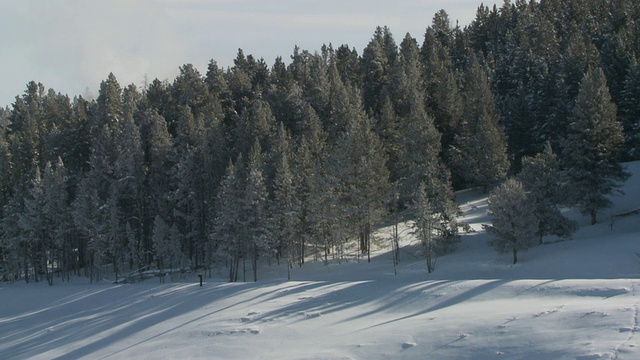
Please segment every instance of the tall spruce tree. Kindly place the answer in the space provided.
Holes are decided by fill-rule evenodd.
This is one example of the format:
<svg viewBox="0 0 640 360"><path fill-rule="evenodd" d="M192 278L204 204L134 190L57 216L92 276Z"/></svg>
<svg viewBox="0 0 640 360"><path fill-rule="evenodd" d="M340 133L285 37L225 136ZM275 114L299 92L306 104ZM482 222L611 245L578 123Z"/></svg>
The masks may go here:
<svg viewBox="0 0 640 360"><path fill-rule="evenodd" d="M288 277L290 280L290 270L299 254L295 245L299 217L298 216L300 205L296 197L294 179L291 162L292 151L290 147L289 136L282 123L280 123L278 144L282 144L277 147L277 153L273 160L276 162L275 171L275 177L273 183L273 198L270 206L276 254L278 262L284 255L288 271Z"/></svg>
<svg viewBox="0 0 640 360"><path fill-rule="evenodd" d="M618 114L620 122L622 123L626 136L626 140L624 158L627 160L635 160L640 159L640 64L634 59L629 67L622 91Z"/></svg>
<svg viewBox="0 0 640 360"><path fill-rule="evenodd" d="M426 30L425 37L422 48L422 60L424 64L424 70L423 75L425 91L425 109L434 119L435 125L442 135L442 149L445 155L453 143L455 135L459 130L461 125L463 112L463 99L458 86L457 74L450 53L453 40L451 35L452 31L447 22L446 13L438 13L434 18L434 24ZM448 156L444 160L448 162Z"/></svg>
<svg viewBox="0 0 640 360"><path fill-rule="evenodd" d="M470 67L467 71L464 87L464 104L465 114L463 118L462 132L455 137L453 155L455 159L452 171L457 176L462 176L469 185L482 187L485 191L498 184L505 179L509 166L505 136L499 123L499 116L496 109L494 98L491 92L486 71L474 55L471 60Z"/></svg>
<svg viewBox="0 0 640 360"><path fill-rule="evenodd" d="M213 230L210 236L211 248L216 249L216 253L224 257L227 266L229 270L229 281L234 282L238 281L240 259L245 256L244 244L242 242L242 233L241 220L243 216L242 209L240 202L242 191L242 182L239 176L239 172L234 164L231 160L228 165L217 194L216 209L214 220ZM238 166L243 166L241 157L238 162Z"/></svg>
<svg viewBox="0 0 640 360"><path fill-rule="evenodd" d="M616 118L616 106L611 100L604 73L600 68L590 68L582 80L571 118L568 133L563 149L563 161L566 175L570 184L571 194L573 202L579 206L583 214L590 215L592 224L597 223L597 212L611 206L611 201L607 196L612 193L614 189L619 188L630 175L624 171L624 167L619 161L619 154L624 141L624 135L622 126Z"/></svg>
<svg viewBox="0 0 640 360"><path fill-rule="evenodd" d="M358 92L352 91L349 101L348 124L347 130L340 139L334 149L332 164L332 174L335 178L340 197L341 206L345 209L345 214L349 221L351 234L359 236L361 254L366 254L370 262L372 226L382 217L384 210L384 203L389 197L390 191L389 176L383 144L373 130L372 121L365 113L360 102Z"/></svg>
<svg viewBox="0 0 640 360"><path fill-rule="evenodd" d="M336 225L338 209L336 205L336 190L335 185L331 180L329 165L329 148L327 144L327 133L323 131L321 121L311 106L307 105L304 112L304 119L301 137L295 153L294 164L296 183L296 196L300 205L297 235L299 240L296 245L297 261L300 266L304 264L307 246L312 246L328 248L332 237L331 230L342 230Z"/></svg>
<svg viewBox="0 0 640 360"><path fill-rule="evenodd" d="M258 261L261 256L268 254L273 245L269 242L271 232L269 215L267 205L268 195L263 173L264 165L264 160L259 141L257 138L248 159L247 174L243 198L243 213L245 217L242 221L248 235L247 239L248 243L247 249L251 256L253 275L253 280L258 281Z"/></svg>

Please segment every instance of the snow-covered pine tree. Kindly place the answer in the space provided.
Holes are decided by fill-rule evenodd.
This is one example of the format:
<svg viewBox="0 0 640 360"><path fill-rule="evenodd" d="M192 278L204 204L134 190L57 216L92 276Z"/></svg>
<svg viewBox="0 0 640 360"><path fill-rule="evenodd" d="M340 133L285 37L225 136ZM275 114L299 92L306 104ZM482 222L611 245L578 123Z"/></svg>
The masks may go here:
<svg viewBox="0 0 640 360"><path fill-rule="evenodd" d="M297 223L299 219L298 214L300 207L296 197L293 173L291 169L291 151L289 137L283 123L280 123L278 134L278 139L274 148L277 153L272 156L275 162L275 177L273 183L273 197L270 205L273 229L274 244L278 263L281 257L285 257L288 269L288 276L290 279L290 269L294 264L296 256L296 246L295 246Z"/></svg>
<svg viewBox="0 0 640 360"><path fill-rule="evenodd" d="M432 208L427 191L425 183L421 182L416 193L415 208L415 227L414 234L416 235L422 246L427 266L428 273L435 271L435 265L438 257L437 244L437 240L433 234L435 221Z"/></svg>
<svg viewBox="0 0 640 360"><path fill-rule="evenodd" d="M386 166L386 156L382 142L373 130L371 121L362 108L359 95L354 89L349 99L347 118L348 122L347 131L341 136L333 150L331 164L339 195L340 206L344 209L350 235L359 237L360 248L361 254L366 254L369 262L370 258L372 226L381 218L385 210L384 205L390 194L389 172Z"/></svg>
<svg viewBox="0 0 640 360"><path fill-rule="evenodd" d="M113 266L113 270L117 279L124 267L124 263L126 248L125 228L122 219L122 212L118 205L119 195L117 191L117 187L115 182L113 182L110 196L105 204L101 208L99 226L100 237L106 245L108 254ZM104 264L98 264L99 266Z"/></svg>
<svg viewBox="0 0 640 360"><path fill-rule="evenodd" d="M135 86L129 85L122 94L125 99L123 120L119 124L120 130L116 139L117 146L120 150L114 168L114 184L118 198L117 202L121 215L121 227L126 228L127 224L132 230L131 234L137 238L141 235L145 220L144 207L147 200L145 190L146 175L144 163L144 151L142 145L140 129L136 124L133 116L137 111L137 100L141 95L136 91ZM128 235L122 243L123 248L122 253L126 253L130 247L127 243L129 239ZM135 244L140 242L135 238Z"/></svg>
<svg viewBox="0 0 640 360"><path fill-rule="evenodd" d="M149 110L142 114L140 133L144 152L145 184L141 190L145 196L144 212L142 222L141 249L144 263L148 265L151 261L152 245L151 237L154 219L157 214L165 218L169 218L171 214L170 198L166 195L170 192L171 179L168 175L172 166L171 161L177 157L172 155L172 140L168 131L166 119L154 111Z"/></svg>
<svg viewBox="0 0 640 360"><path fill-rule="evenodd" d="M423 76L425 91L425 107L428 114L432 116L436 127L442 135L441 141L443 153L447 155L454 140L455 134L460 130L463 114L463 98L458 87L457 78L459 76L456 72L450 53L453 42L453 32L448 21L448 15L443 11L434 16L433 25L426 30L423 45L421 49L424 66ZM460 179L463 174L455 174L456 179ZM445 160L448 166L449 159L445 156Z"/></svg>
<svg viewBox="0 0 640 360"><path fill-rule="evenodd" d="M169 227L163 219L158 214L155 218L154 222L152 238L153 245L153 249L155 253L159 271L163 274L166 267L170 266L170 260L173 255L171 252L172 250L171 241L169 231ZM163 282L164 276L161 274L160 281Z"/></svg>
<svg viewBox="0 0 640 360"><path fill-rule="evenodd" d="M332 244L337 245L339 234L344 231L338 223L341 214L339 214L341 208L337 206L335 186L329 173L327 134L322 128L320 120L311 106L307 105L304 110L301 137L295 153L295 171L296 197L299 201L300 207L298 214L298 227L296 231L299 240L296 247L297 262L300 266L304 264L307 246L313 246L324 249L325 261Z"/></svg>
<svg viewBox="0 0 640 360"><path fill-rule="evenodd" d="M472 56L470 65L467 71L464 86L464 113L462 127L462 131L457 134L451 153L453 172L463 175L468 185L479 186L487 191L505 179L509 166L505 136L499 122L499 115L496 110L495 101L490 89L487 72L479 62L476 56Z"/></svg>
<svg viewBox="0 0 640 360"><path fill-rule="evenodd" d="M263 175L264 161L259 140L257 138L251 151L249 158L245 190L243 197L243 214L245 214L243 221L245 228L248 233L248 251L251 255L253 275L253 281L258 281L258 260L261 256L265 255L269 256L272 249L269 241L271 229L269 215L267 207L267 197L268 195Z"/></svg>
<svg viewBox="0 0 640 360"><path fill-rule="evenodd" d="M89 271L88 275L92 283L95 278L99 278L99 274L94 271L96 264L101 264L107 252L107 246L100 235L99 225L102 221L100 217L100 201L97 189L93 184L93 178L89 177L83 177L79 183L75 198L72 204L72 216L74 225L79 234L80 238L78 245L78 252L80 257L79 264Z"/></svg>
<svg viewBox="0 0 640 360"><path fill-rule="evenodd" d="M1 265L4 269L3 278L5 274L9 278L2 280L13 281L21 277L28 283L30 278L29 274L28 257L28 244L23 238L23 234L20 225L20 216L23 212L24 206L24 201L22 197L15 194L7 199L7 204L3 207L4 215L0 221L0 249L1 253L0 258Z"/></svg>
<svg viewBox="0 0 640 360"><path fill-rule="evenodd" d="M22 232L26 250L25 257L29 262L34 274L34 281L39 281L39 274L44 273L47 281L51 284L48 254L52 247L51 240L47 227L47 221L44 207L45 199L41 173L39 167L36 167L35 171L28 194L24 199L24 210L19 216L19 225Z"/></svg>
<svg viewBox="0 0 640 360"><path fill-rule="evenodd" d="M518 261L517 255L518 251L526 250L536 244L536 234L538 227L538 220L535 211L534 205L527 195L521 183L514 179L509 179L504 183L492 191L489 197L489 208L493 215L492 225L483 225L483 228L495 238L489 243L500 253L507 253L511 252L513 256L513 265Z"/></svg>
<svg viewBox="0 0 640 360"><path fill-rule="evenodd" d="M569 182L570 195L573 203L577 204L584 215L590 215L592 224L597 223L597 211L610 207L612 202L606 197L615 189L620 187L629 176L620 162L619 154L624 142L624 135L622 126L616 118L616 106L611 99L603 71L599 68L589 68L582 81L580 87L570 119L568 133L563 148L563 158L564 172Z"/></svg>
<svg viewBox="0 0 640 360"><path fill-rule="evenodd" d="M560 237L569 237L576 229L577 225L572 221L567 218L560 212L559 205L565 202L564 196L566 191L561 185L559 166L556 155L553 152L550 143L546 143L543 152L538 154L534 157L529 157L525 156L522 160L522 168L517 178L523 185L533 203L538 220L538 229L537 234L541 244L544 236L551 235L556 235Z"/></svg>
<svg viewBox="0 0 640 360"><path fill-rule="evenodd" d="M54 165L49 162L46 163L43 175L42 183L44 199L43 210L43 216L47 222L47 231L51 239L51 247L49 255L52 266L56 266L57 270L62 274L63 278L69 279L72 257L72 251L73 227L71 215L68 202L67 175L67 171L60 157Z"/></svg>
<svg viewBox="0 0 640 360"><path fill-rule="evenodd" d="M7 203L10 197L12 170L11 154L7 140L5 125L0 122L0 222L3 215L3 208Z"/></svg>
<svg viewBox="0 0 640 360"><path fill-rule="evenodd" d="M230 161L227 167L225 175L218 190L213 228L213 232L210 236L211 248L217 250L216 253L225 257L227 267L229 268L229 282L235 282L238 280L239 267L240 260L244 255L244 248L241 242L242 238L240 221L242 216L242 209L240 205L241 185L236 166ZM242 166L242 157L238 159L239 166Z"/></svg>
<svg viewBox="0 0 640 360"><path fill-rule="evenodd" d="M636 59L633 59L629 67L621 95L618 116L624 128L626 137L625 155L625 159L632 160L640 159L640 65Z"/></svg>

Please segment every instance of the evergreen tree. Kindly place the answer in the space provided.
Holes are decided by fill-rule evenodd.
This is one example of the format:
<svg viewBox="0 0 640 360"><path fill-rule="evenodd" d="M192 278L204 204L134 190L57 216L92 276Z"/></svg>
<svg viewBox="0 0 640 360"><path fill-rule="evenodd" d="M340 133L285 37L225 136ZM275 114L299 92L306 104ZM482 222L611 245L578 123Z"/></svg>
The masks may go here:
<svg viewBox="0 0 640 360"><path fill-rule="evenodd" d="M97 105L93 122L91 127L94 139L104 126L113 131L115 129L118 122L122 121L123 114L122 89L113 73L109 73L107 79L101 82L98 97L95 104Z"/></svg>
<svg viewBox="0 0 640 360"><path fill-rule="evenodd" d="M275 129L276 123L270 107L268 103L262 100L253 100L249 107L245 109L238 121L238 125L235 130L235 153L249 154L251 148L255 142L259 140L261 148L267 151L270 149L273 136Z"/></svg>
<svg viewBox="0 0 640 360"><path fill-rule="evenodd" d="M350 49L348 45L344 44L336 49L335 56L336 59L335 64L336 68L342 83L348 84L360 88L362 81L360 74L361 74L360 66L361 67L357 50L354 48Z"/></svg>
<svg viewBox="0 0 640 360"><path fill-rule="evenodd" d="M160 275L161 282L163 282L165 270L172 270L174 266L179 265L179 260L181 257L180 242L177 238L177 229L174 227L169 227L163 219L159 215L154 219L153 233L152 237L153 247L161 274Z"/></svg>
<svg viewBox="0 0 640 360"><path fill-rule="evenodd" d="M134 243L139 243L137 237L141 235L144 227L146 194L144 189L146 178L144 163L144 155L139 127L135 124L133 116L137 109L137 105L130 104L127 100L129 110L124 112L123 120L119 126L122 130L118 134L116 141L119 155L114 167L114 180L113 185L117 198L116 202L121 215L121 228L130 227L131 235L135 236ZM131 248L127 243L130 237L126 236L122 240L123 248L120 252L124 255L126 249ZM136 97L134 88L128 87L126 92L132 97ZM122 263L121 267L124 268L125 257L121 257Z"/></svg>
<svg viewBox="0 0 640 360"><path fill-rule="evenodd" d="M172 150L173 143L167 128L166 120L154 110L147 110L141 116L140 136L142 143L144 158L143 168L146 175L144 184L141 189L144 201L143 208L141 244L141 254L146 264L151 262L150 256L152 248L151 234L155 216L159 215L163 218L170 218L171 212L170 200L167 195L170 191L171 179L169 175L173 159Z"/></svg>
<svg viewBox="0 0 640 360"><path fill-rule="evenodd" d="M298 226L298 214L300 206L297 202L294 181L294 175L291 168L291 151L288 140L288 135L281 122L279 133L282 140L276 155L276 169L273 187L273 199L271 207L271 215L273 223L273 233L275 244L276 255L279 263L280 256L285 256L288 269L288 278L290 278L290 270L299 254L296 254L297 250L295 242L296 240L296 230Z"/></svg>
<svg viewBox="0 0 640 360"><path fill-rule="evenodd" d="M57 162L53 165L48 161L45 167L42 182L44 200L42 217L47 221L47 231L51 239L51 249L49 254L52 264L56 264L63 277L69 279L72 263L72 254L74 250L72 241L75 235L73 229L73 222L70 211L69 205L69 192L67 186L68 173L61 158L58 158Z"/></svg>
<svg viewBox="0 0 640 360"><path fill-rule="evenodd" d="M238 281L240 259L245 256L245 250L242 241L242 229L240 222L243 216L242 209L240 202L242 191L242 183L236 166L230 161L225 174L218 191L216 205L216 215L214 219L213 231L211 235L212 248L216 249L217 253L225 257L227 265L229 269L229 281L234 282ZM238 166L243 166L241 157L238 162Z"/></svg>
<svg viewBox="0 0 640 360"><path fill-rule="evenodd" d="M270 223L267 205L268 195L263 174L264 162L259 140L256 140L249 157L246 182L243 200L243 213L246 217L242 221L248 234L247 240L249 241L247 248L251 255L253 275L254 282L258 280L258 261L261 256L269 254L271 247L269 240L270 236Z"/></svg>
<svg viewBox="0 0 640 360"><path fill-rule="evenodd" d="M513 179L509 179L490 193L489 200L489 208L493 216L492 225L483 225L483 228L491 235L496 237L490 242L499 253L507 253L511 252L513 257L513 264L517 263L518 259L517 255L518 251L524 251L536 244L536 233L538 229L538 221L533 204L519 181Z"/></svg>
<svg viewBox="0 0 640 360"><path fill-rule="evenodd" d="M640 159L640 66L635 59L630 66L624 83L624 87L622 91L618 114L619 120L623 125L626 136L625 151L624 158L628 160L635 160Z"/></svg>
<svg viewBox="0 0 640 360"><path fill-rule="evenodd" d="M439 38L449 39L448 29L428 28L425 34L425 38L422 49L422 53L424 66L425 110L433 117L435 125L442 135L441 141L443 153L447 154L454 142L455 134L461 130L463 111L463 99L458 86L457 73L454 68L453 61L449 53L450 49L440 42ZM449 158L445 156L444 161L450 162Z"/></svg>
<svg viewBox="0 0 640 360"><path fill-rule="evenodd" d="M236 122L238 114L235 112L233 97L227 81L225 71L220 68L214 60L211 60L208 66L208 70L204 80L209 89L209 93L219 101L222 109L223 118L221 120L226 133L230 133Z"/></svg>
<svg viewBox="0 0 640 360"><path fill-rule="evenodd" d="M7 204L3 206L3 216L0 222L0 262L5 270L5 274L12 280L22 278L28 283L30 278L28 261L29 257L29 250L27 242L24 239L24 235L20 225L20 217L24 210L24 199L14 194L7 200Z"/></svg>
<svg viewBox="0 0 640 360"><path fill-rule="evenodd" d="M591 216L591 223L596 224L598 211L611 206L611 202L607 197L614 189L619 187L630 175L624 171L624 166L619 163L619 153L624 141L624 136L622 126L616 119L616 106L611 100L603 70L590 68L582 81L571 118L568 135L563 148L563 156L565 172L569 182L573 202L579 206L583 214Z"/></svg>
<svg viewBox="0 0 640 360"><path fill-rule="evenodd" d="M44 208L45 204L45 198L40 169L36 166L34 178L32 179L28 194L24 199L24 210L19 216L19 224L25 244L25 253L26 257L34 271L34 278L36 282L39 281L39 274L44 274L47 281L50 285L52 284L51 271L49 267L49 251L52 250L52 242L47 228L48 226Z"/></svg>
<svg viewBox="0 0 640 360"><path fill-rule="evenodd" d="M427 192L425 183L421 182L417 192L416 205L416 216L414 233L419 240L422 246L427 266L428 273L434 272L438 253L436 249L436 240L433 233L434 227L434 222L432 209Z"/></svg>
<svg viewBox="0 0 640 360"><path fill-rule="evenodd" d="M386 167L386 160L383 145L378 137L373 131L371 120L364 112L357 93L353 92L350 98L350 107L348 115L348 127L346 133L341 137L334 150L332 164L332 174L335 178L340 198L341 205L345 210L347 223L351 224L350 233L359 237L360 249L362 253L367 255L370 262L372 225L380 219L384 211L384 203L389 197L390 190L389 179L389 173Z"/></svg>
<svg viewBox="0 0 640 360"><path fill-rule="evenodd" d="M522 169L517 178L523 185L533 203L535 212L538 219L538 229L535 235L538 235L541 244L543 241L543 237L549 235L556 235L562 237L569 237L576 229L577 225L572 221L563 216L558 206L565 201L564 197L565 191L560 184L561 183L559 165L556 156L553 152L550 144L547 143L543 152L538 154L534 157L524 157L522 161Z"/></svg>
<svg viewBox="0 0 640 360"><path fill-rule="evenodd" d="M4 214L3 209L10 197L10 188L12 181L12 163L11 154L7 140L4 127L0 125L0 218L1 220Z"/></svg>
<svg viewBox="0 0 640 360"><path fill-rule="evenodd" d="M454 165L452 171L458 176L462 176L469 185L479 186L483 187L485 191L499 183L505 178L509 167L505 137L499 123L499 117L496 111L494 99L490 90L486 72L476 58L472 57L471 65L467 72L464 91L465 101L464 105L465 113L463 120L462 132L456 138L452 156L454 156Z"/></svg>
<svg viewBox="0 0 640 360"><path fill-rule="evenodd" d="M79 234L80 239L78 248L79 260L80 265L89 270L90 281L99 279L99 272L93 271L99 268L106 257L108 248L106 243L101 235L100 223L103 221L100 214L102 211L97 189L93 184L93 179L89 177L83 177L80 182L77 191L76 197L72 204L72 216L75 227Z"/></svg>
<svg viewBox="0 0 640 360"><path fill-rule="evenodd" d="M380 111L382 102L387 95L390 79L392 64L395 59L397 49L388 28L384 28L378 27L373 38L363 51L361 62L361 71L363 75L363 103L365 110L371 114L377 115Z"/></svg>
<svg viewBox="0 0 640 360"><path fill-rule="evenodd" d="M336 225L337 213L335 184L331 180L328 157L329 149L327 142L327 134L322 128L320 120L311 106L307 105L305 112L301 135L294 159L295 163L295 171L296 197L300 205L297 222L299 226L296 232L299 242L296 246L297 261L299 265L304 264L307 245L324 248L325 260L335 234L342 230ZM338 232L331 233L332 228Z"/></svg>
<svg viewBox="0 0 640 360"><path fill-rule="evenodd" d="M166 81L161 81L155 78L149 85L146 91L144 101L145 104L144 111L154 111L163 116L170 115L170 111L169 106L171 102L170 84Z"/></svg>
<svg viewBox="0 0 640 360"><path fill-rule="evenodd" d="M41 127L39 123L42 117L42 99L44 96L44 87L41 83L30 82L23 96L17 97L13 105L8 125L8 142L9 150L12 154L13 182L10 187L15 187L18 192L26 193L29 184L33 174L33 169L37 166L43 166L40 163L40 156L43 152L41 139L43 135L41 131Z"/></svg>

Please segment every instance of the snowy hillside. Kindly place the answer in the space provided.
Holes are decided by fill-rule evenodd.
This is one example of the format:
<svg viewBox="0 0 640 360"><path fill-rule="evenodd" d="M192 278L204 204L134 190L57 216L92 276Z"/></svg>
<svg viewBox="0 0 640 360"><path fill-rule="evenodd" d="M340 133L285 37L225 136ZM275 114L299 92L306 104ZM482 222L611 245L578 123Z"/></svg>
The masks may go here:
<svg viewBox="0 0 640 360"><path fill-rule="evenodd" d="M500 255L487 245L488 237L481 230L481 223L488 223L486 197L468 190L457 195L465 219L477 231L464 236L456 253L439 258L435 272L428 275L424 261L417 256L407 231L397 276L385 240L390 229L381 229L377 235L379 248L371 262L311 263L292 270L292 281L286 281L286 267L265 266L259 283L231 283L209 280L200 288L195 277L161 285L155 280L133 285L114 285L109 282L90 285L82 278L48 287L44 283L0 285L0 359L148 359L175 359L196 358L219 359L561 359L640 359L640 259L634 254L640 250L640 215L612 216L640 208L640 162L634 162L627 169L634 174L623 187L627 195L613 197L614 207L599 215L600 223L591 227L588 219L570 210L569 215L580 222L580 228L569 241L556 242L550 237L546 244L522 253L518 263L512 267L509 255Z"/></svg>

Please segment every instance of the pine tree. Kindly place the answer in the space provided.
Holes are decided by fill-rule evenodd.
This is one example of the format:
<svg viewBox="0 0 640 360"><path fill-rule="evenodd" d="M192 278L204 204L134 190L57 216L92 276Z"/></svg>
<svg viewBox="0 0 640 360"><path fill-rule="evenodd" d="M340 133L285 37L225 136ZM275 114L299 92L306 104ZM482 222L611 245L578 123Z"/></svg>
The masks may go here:
<svg viewBox="0 0 640 360"><path fill-rule="evenodd" d="M561 183L559 165L556 156L553 152L551 145L547 143L543 152L538 154L534 157L524 157L522 160L522 169L517 178L523 185L533 203L536 215L538 219L538 229L535 235L538 235L541 244L543 241L543 237L549 235L556 235L562 237L569 237L576 229L576 223L563 216L558 206L566 201L563 198L565 191L560 184Z"/></svg>
<svg viewBox="0 0 640 360"><path fill-rule="evenodd" d="M96 101L97 107L91 127L94 139L100 131L102 127L108 127L111 131L115 129L118 122L122 121L123 113L122 90L114 74L110 73L107 78L107 79L101 82L98 97Z"/></svg>
<svg viewBox="0 0 640 360"><path fill-rule="evenodd" d="M163 218L169 218L171 214L170 199L166 196L170 191L170 170L172 166L172 162L175 157L172 153L172 140L167 128L166 120L154 110L146 110L141 117L140 135L144 152L144 169L146 174L145 183L142 189L145 201L141 242L142 252L146 264L151 262L149 255L152 249L151 235L153 223L156 215L160 215Z"/></svg>
<svg viewBox="0 0 640 360"><path fill-rule="evenodd" d="M624 166L619 163L619 153L624 141L624 136L622 126L616 119L616 106L611 100L603 71L598 68L590 68L582 81L571 118L567 137L563 149L563 161L573 202L579 206L583 214L590 215L592 224L597 223L597 212L612 205L607 197L614 189L618 188L630 175L624 171Z"/></svg>
<svg viewBox="0 0 640 360"><path fill-rule="evenodd" d="M276 243L275 247L278 263L281 256L285 256L288 269L288 277L290 280L290 269L295 262L296 255L296 230L298 226L298 214L300 207L297 201L294 182L294 177L291 167L291 151L288 140L288 135L281 122L279 133L282 140L278 142L283 144L276 155L276 171L273 186L273 200L271 206L271 215L273 223L273 235Z"/></svg>
<svg viewBox="0 0 640 360"><path fill-rule="evenodd" d="M216 211L214 221L213 231L209 239L213 243L212 248L216 249L218 253L226 258L226 263L229 269L229 281L234 282L238 281L240 259L245 256L242 240L242 229L240 222L243 216L242 209L240 202L242 191L241 187L242 185L236 166L230 161L225 174L218 191L216 205ZM238 162L238 166L243 166L241 157Z"/></svg>
<svg viewBox="0 0 640 360"><path fill-rule="evenodd" d="M415 228L414 233L416 235L422 246L427 266L428 273L434 272L438 254L436 240L433 233L434 229L434 222L432 206L431 206L427 192L425 183L421 182L417 191L416 204L416 218L414 228Z"/></svg>
<svg viewBox="0 0 640 360"><path fill-rule="evenodd" d="M23 198L15 194L7 199L7 203L2 209L4 213L0 221L0 252L1 250L0 259L2 265L5 269L5 274L10 277L10 281L21 278L28 283L30 278L29 274L28 253L28 244L24 241L23 234L20 224L20 217L24 210L24 202Z"/></svg>
<svg viewBox="0 0 640 360"><path fill-rule="evenodd" d="M538 229L538 221L533 203L529 198L522 185L519 181L513 179L509 179L490 193L489 200L489 208L493 216L492 225L483 225L483 228L491 235L496 237L490 242L499 253L507 253L511 252L513 256L513 264L517 263L518 259L517 255L518 251L524 251L536 244L536 233Z"/></svg>
<svg viewBox="0 0 640 360"><path fill-rule="evenodd" d="M422 47L424 68L425 106L427 113L433 117L435 125L442 135L441 141L443 153L447 154L454 142L455 135L461 128L463 113L463 99L458 87L457 76L452 59L449 53L450 49L438 40L443 35L445 39L449 39L448 32L434 28L428 28L425 34L425 39ZM451 161L446 156L445 161Z"/></svg>
<svg viewBox="0 0 640 360"><path fill-rule="evenodd" d="M248 251L251 255L253 275L254 282L258 280L258 261L261 256L268 254L271 249L271 245L269 241L270 235L270 224L267 206L268 195L263 174L264 162L259 140L256 140L249 157L248 168L245 189L243 199L243 213L246 217L242 221L248 234Z"/></svg>
<svg viewBox="0 0 640 360"><path fill-rule="evenodd" d="M144 189L146 178L144 163L144 155L139 127L135 124L133 116L138 106L130 103L133 99L124 102L128 110L124 112L123 119L119 126L121 130L115 140L119 155L114 167L114 180L113 185L117 194L117 203L121 216L121 228L130 227L130 234L136 237L142 234L142 228L144 228L146 194ZM124 255L130 247L127 243L130 237L124 236L122 243L123 249L118 251ZM134 88L130 86L125 92L132 98L136 97ZM121 257L122 263L122 271L124 267L125 257ZM134 237L134 243L139 244L138 239Z"/></svg>
<svg viewBox="0 0 640 360"><path fill-rule="evenodd" d="M624 87L622 91L618 114L620 122L622 123L626 135L625 154L625 160L635 160L640 159L640 64L634 59L630 66L624 83Z"/></svg>
<svg viewBox="0 0 640 360"><path fill-rule="evenodd" d="M374 37L363 51L361 62L361 71L363 75L363 105L365 110L371 114L375 115L379 114L383 100L388 94L391 70L397 56L397 48L389 29L378 27L375 32Z"/></svg>
<svg viewBox="0 0 640 360"><path fill-rule="evenodd" d="M26 194L28 186L35 167L45 165L41 161L40 155L44 154L42 138L48 129L42 129L42 100L44 96L44 86L39 83L32 82L28 84L24 95L17 97L13 105L8 124L7 131L8 138L7 139L9 151L11 152L13 171L13 182L10 187L16 187L17 191Z"/></svg>
<svg viewBox="0 0 640 360"><path fill-rule="evenodd" d="M386 167L386 159L383 146L379 138L373 131L371 120L364 112L360 103L358 94L354 91L349 99L348 120L347 130L337 143L332 156L332 174L335 178L340 199L341 205L345 210L345 217L350 225L350 233L359 237L360 251L370 259L372 226L380 219L384 211L384 203L389 197L390 192L389 173Z"/></svg>
<svg viewBox="0 0 640 360"><path fill-rule="evenodd" d="M294 167L296 197L300 205L297 222L299 226L296 232L299 242L296 246L297 261L300 266L304 264L307 246L324 247L325 259L333 236L331 229L341 230L336 224L336 193L334 184L330 180L328 156L327 134L322 128L320 120L311 106L307 105L304 112L301 137L294 157L295 163Z"/></svg>
<svg viewBox="0 0 640 360"><path fill-rule="evenodd" d="M24 211L19 216L19 226L22 231L26 249L26 257L34 271L34 278L36 282L39 281L39 274L44 272L47 282L51 285L52 280L49 265L49 251L52 250L52 244L47 227L48 225L45 213L45 198L40 169L36 167L34 176L31 182L28 194L24 199Z"/></svg>
<svg viewBox="0 0 640 360"><path fill-rule="evenodd" d="M93 184L93 179L89 177L83 177L79 183L75 198L72 204L72 216L75 227L80 239L78 245L79 265L90 270L90 281L94 281L94 265L101 263L107 250L105 245L101 240L99 229L100 220L100 201L97 190Z"/></svg>
<svg viewBox="0 0 640 360"><path fill-rule="evenodd" d="M153 245L153 249L155 253L159 269L161 273L164 273L165 268L171 267L171 258L176 255L173 252L174 245L172 247L169 231L169 227L163 219L158 214L154 221L152 240ZM161 283L164 278L164 274L161 274Z"/></svg>
<svg viewBox="0 0 640 360"><path fill-rule="evenodd" d="M11 153L9 150L9 145L6 139L5 129L4 126L0 126L0 220L4 216L3 208L7 203L10 196L10 190L12 175L12 164Z"/></svg>
<svg viewBox="0 0 640 360"><path fill-rule="evenodd" d="M186 255L194 267L202 266L205 256L205 240L208 232L206 218L208 211L205 204L205 200L208 186L205 178L203 153L205 132L204 125L204 120L202 116L194 117L189 107L181 107L181 113L178 125L178 134L173 144L171 177L172 187L168 195L173 209L172 220L167 220L173 223L178 229L184 242L183 247Z"/></svg>
<svg viewBox="0 0 640 360"><path fill-rule="evenodd" d="M464 105L465 113L462 126L462 131L455 139L453 152L454 162L452 172L464 178L469 185L481 186L485 191L498 184L505 178L509 167L509 162L505 137L499 123L499 117L495 107L495 101L490 89L486 72L476 58L472 57L470 67L467 72L464 91L465 101Z"/></svg>
<svg viewBox="0 0 640 360"><path fill-rule="evenodd" d="M238 121L238 125L235 130L235 153L249 154L251 148L254 144L256 140L260 142L260 146L265 151L269 151L271 146L270 142L275 131L276 123L270 107L268 103L262 100L253 100L249 107L244 110Z"/></svg>
<svg viewBox="0 0 640 360"><path fill-rule="evenodd" d="M61 158L58 158L57 162L53 165L48 161L45 167L42 182L43 193L44 199L42 216L47 223L47 231L52 239L48 256L53 264L56 264L63 277L69 279L72 259L73 246L71 241L74 235L71 215L69 207L69 194L67 186L68 173Z"/></svg>

